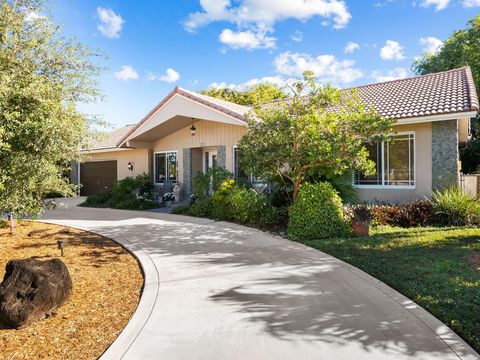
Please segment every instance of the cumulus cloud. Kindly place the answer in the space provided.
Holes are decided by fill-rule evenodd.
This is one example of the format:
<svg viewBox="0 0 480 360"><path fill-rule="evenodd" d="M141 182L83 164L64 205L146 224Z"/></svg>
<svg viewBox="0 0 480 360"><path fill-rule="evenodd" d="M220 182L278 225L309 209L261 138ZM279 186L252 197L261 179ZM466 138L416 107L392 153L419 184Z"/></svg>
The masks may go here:
<svg viewBox="0 0 480 360"><path fill-rule="evenodd" d="M168 68L165 73L164 75L160 75L150 74L148 75L149 80L156 80L165 82L169 83L173 83L179 80L180 78L180 74L175 70L171 68Z"/></svg>
<svg viewBox="0 0 480 360"><path fill-rule="evenodd" d="M435 11L439 11L445 9L448 5L450 0L421 0L420 2L420 6L425 8L428 7L433 6L435 7ZM468 1L470 0L465 0Z"/></svg>
<svg viewBox="0 0 480 360"><path fill-rule="evenodd" d="M428 37L420 38L419 44L423 45L423 51L431 54L435 53L443 46L443 42L440 40L432 36Z"/></svg>
<svg viewBox="0 0 480 360"><path fill-rule="evenodd" d="M245 31L241 31L235 32L230 29L224 29L220 35L219 39L222 43L235 49L241 49L252 50L262 48L271 48L275 47L276 39L273 37L267 36L265 32L261 32Z"/></svg>
<svg viewBox="0 0 480 360"><path fill-rule="evenodd" d="M362 71L354 67L355 62L348 60L339 60L333 55L320 55L315 57L309 54L294 53L288 51L278 55L275 59L274 63L277 73L283 75L290 77L301 77L305 71L312 71L320 82L324 83L341 84L350 83L362 77L363 75Z"/></svg>
<svg viewBox="0 0 480 360"><path fill-rule="evenodd" d="M464 6L468 8L475 7L480 7L480 0L464 0L463 3Z"/></svg>
<svg viewBox="0 0 480 360"><path fill-rule="evenodd" d="M250 89L260 84L266 84L266 83L279 86L280 87L284 87L288 80L285 80L279 76L275 76L271 77L267 77L257 78L251 79L245 82L237 84L224 82L218 83L214 82L209 87L222 89L223 88L240 91L245 91Z"/></svg>
<svg viewBox="0 0 480 360"><path fill-rule="evenodd" d="M344 50L345 53L347 54L352 53L359 49L360 49L360 45L354 42L348 42L345 47Z"/></svg>
<svg viewBox="0 0 480 360"><path fill-rule="evenodd" d="M126 81L127 80L133 80L138 79L138 74L137 72L132 66L128 65L123 65L120 71L115 72L114 75L117 79Z"/></svg>
<svg viewBox="0 0 480 360"><path fill-rule="evenodd" d="M202 10L194 13L191 13L184 22L185 28L189 31L193 31L212 22L219 21L229 21L237 23L239 25L250 25L254 24L261 27L269 26L273 26L276 22L288 19L296 19L301 21L305 21L315 16L332 19L335 28L341 28L346 26L351 18L351 16L344 1L340 0L240 0L238 6L233 6L231 0L199 0Z"/></svg>
<svg viewBox="0 0 480 360"><path fill-rule="evenodd" d="M400 79L405 78L408 76L408 71L404 68L399 67L392 70L386 72L376 71L372 71L371 77L377 82L382 82Z"/></svg>
<svg viewBox="0 0 480 360"><path fill-rule="evenodd" d="M380 53L380 57L384 60L401 60L405 59L402 46L396 41L391 40L387 40L384 46L381 48Z"/></svg>
<svg viewBox="0 0 480 360"><path fill-rule="evenodd" d="M290 36L292 37L290 37L293 41L298 42L304 41L303 40L303 32L299 31L295 31L295 33Z"/></svg>
<svg viewBox="0 0 480 360"><path fill-rule="evenodd" d="M97 25L97 29L105 36L109 38L118 38L125 22L120 15L115 13L112 9L107 8L97 7L97 15L99 19L99 23Z"/></svg>

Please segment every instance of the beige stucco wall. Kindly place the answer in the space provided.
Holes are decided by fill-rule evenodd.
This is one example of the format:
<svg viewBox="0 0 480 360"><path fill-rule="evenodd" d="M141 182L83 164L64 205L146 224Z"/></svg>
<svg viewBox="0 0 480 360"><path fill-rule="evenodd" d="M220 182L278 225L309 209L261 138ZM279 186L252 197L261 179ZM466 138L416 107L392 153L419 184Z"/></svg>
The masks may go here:
<svg viewBox="0 0 480 360"><path fill-rule="evenodd" d="M178 151L177 160L178 158L178 178L181 182L183 178L183 148L203 148L214 147L220 145L226 146L226 169L233 172L233 146L238 144L240 139L246 131L246 126L234 125L210 121L200 120L195 122L196 134L192 136L190 130L190 125L170 135L169 135L154 143L153 148L153 152L164 151ZM198 164L202 159L197 150L193 159Z"/></svg>
<svg viewBox="0 0 480 360"><path fill-rule="evenodd" d="M85 161L92 161L113 160L117 160L117 179L120 180L130 176L135 176L144 173L149 174L149 150L145 149L128 149L124 150L99 152L93 152L86 155ZM128 163L133 162L133 171L128 170Z"/></svg>
<svg viewBox="0 0 480 360"><path fill-rule="evenodd" d="M364 188L358 189L358 194L361 201L374 201L399 203L414 199L419 199L430 196L432 185L432 127L431 123L419 123L421 124L400 125L395 127L395 131L400 132L411 131L415 131L415 180L416 184L415 189L366 189Z"/></svg>

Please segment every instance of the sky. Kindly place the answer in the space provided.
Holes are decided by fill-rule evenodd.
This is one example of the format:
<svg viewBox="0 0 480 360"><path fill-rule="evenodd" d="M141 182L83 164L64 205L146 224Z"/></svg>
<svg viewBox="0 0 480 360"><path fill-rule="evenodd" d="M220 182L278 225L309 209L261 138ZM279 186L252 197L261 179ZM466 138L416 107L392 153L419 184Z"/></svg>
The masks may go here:
<svg viewBox="0 0 480 360"><path fill-rule="evenodd" d="M222 0L58 0L52 11L55 21L62 24L64 34L75 37L79 41L104 52L107 57L101 64L106 68L98 80L105 99L92 104L80 105L80 111L100 116L114 128L138 122L176 86L199 91L211 86L226 87L242 90L258 83L267 81L282 85L286 80L300 77L305 70L313 70L319 83L327 83L342 88L412 76L411 65L424 51L435 52L453 31L464 28L468 20L480 13L480 0Z"/></svg>

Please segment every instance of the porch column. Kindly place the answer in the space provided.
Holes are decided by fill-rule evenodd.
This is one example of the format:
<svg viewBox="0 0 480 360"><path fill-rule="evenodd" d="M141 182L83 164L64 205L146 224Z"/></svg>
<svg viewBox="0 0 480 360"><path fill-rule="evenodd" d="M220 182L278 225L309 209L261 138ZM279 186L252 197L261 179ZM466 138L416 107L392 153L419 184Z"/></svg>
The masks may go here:
<svg viewBox="0 0 480 360"><path fill-rule="evenodd" d="M191 195L192 191L192 149L190 148L184 148L183 151L183 198L187 198Z"/></svg>
<svg viewBox="0 0 480 360"><path fill-rule="evenodd" d="M441 190L448 186L455 186L459 184L459 161L458 138L457 120L444 121L432 122L432 189L439 189Z"/></svg>
<svg viewBox="0 0 480 360"><path fill-rule="evenodd" d="M217 165L220 167L226 168L226 147L225 145L221 145L216 147L217 153Z"/></svg>

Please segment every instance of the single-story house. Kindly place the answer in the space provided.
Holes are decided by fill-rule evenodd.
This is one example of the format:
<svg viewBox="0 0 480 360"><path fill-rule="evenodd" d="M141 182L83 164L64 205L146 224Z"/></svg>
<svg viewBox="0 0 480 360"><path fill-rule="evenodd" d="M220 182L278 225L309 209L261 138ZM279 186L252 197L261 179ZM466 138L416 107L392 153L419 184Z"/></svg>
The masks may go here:
<svg viewBox="0 0 480 360"><path fill-rule="evenodd" d="M468 142L470 131L470 119L476 116L479 105L470 67L463 68L427 75L361 86L356 88L365 102L372 105L382 116L395 119L395 141L380 142L369 149L372 159L377 163L377 175L367 177L357 174L352 177L361 199L395 202L430 196L432 189L459 183L460 173L459 150ZM205 171L215 165L222 166L235 174L239 173L238 152L236 146L248 127L248 120L245 115L250 108L176 87L137 124L123 127L110 133L106 139L93 145L88 151L86 161L74 167L72 174L75 183L82 183L81 195L86 195L94 193L112 185L113 181L143 173L149 174L156 187L162 188L164 181L182 183L185 197L192 193L194 176L200 171Z"/></svg>

